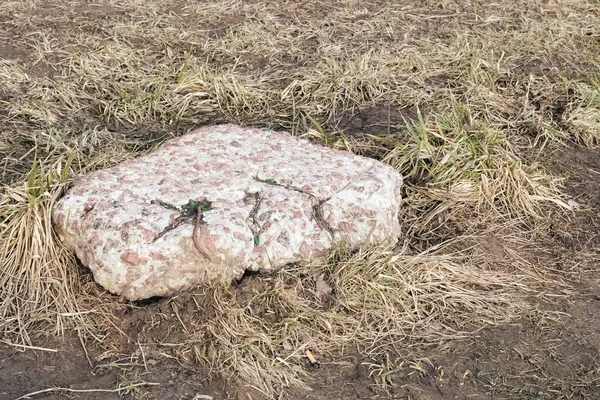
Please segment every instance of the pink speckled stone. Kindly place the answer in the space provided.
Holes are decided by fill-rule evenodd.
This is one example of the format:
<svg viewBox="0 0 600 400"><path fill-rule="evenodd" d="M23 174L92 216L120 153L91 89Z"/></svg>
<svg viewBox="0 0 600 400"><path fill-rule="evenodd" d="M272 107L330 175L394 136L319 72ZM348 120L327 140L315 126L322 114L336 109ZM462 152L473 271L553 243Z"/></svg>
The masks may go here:
<svg viewBox="0 0 600 400"><path fill-rule="evenodd" d="M240 278L245 270L270 271L291 263L311 260L331 248L333 241L345 239L350 247L355 248L365 243L396 242L400 231L397 215L400 206L402 178L394 169L375 160L311 144L284 133L226 125L206 127L166 142L154 153L84 177L54 206L53 219L59 235L93 273L96 281L108 290L132 300L172 294L207 280ZM212 208L165 232L166 228L180 217L178 211L165 207L165 203L180 207L190 200L211 200Z"/></svg>

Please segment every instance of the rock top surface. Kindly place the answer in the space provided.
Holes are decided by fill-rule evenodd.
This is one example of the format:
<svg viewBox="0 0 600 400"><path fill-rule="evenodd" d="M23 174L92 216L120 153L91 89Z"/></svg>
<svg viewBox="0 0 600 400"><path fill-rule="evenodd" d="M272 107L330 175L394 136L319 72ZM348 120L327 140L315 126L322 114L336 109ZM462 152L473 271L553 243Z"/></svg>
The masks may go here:
<svg viewBox="0 0 600 400"><path fill-rule="evenodd" d="M332 246L335 241L344 239L353 249L366 243L396 243L400 230L397 214L400 205L402 178L394 169L377 161L309 143L284 133L226 125L205 127L164 143L156 152L83 177L54 205L53 218L57 231L69 248L73 249L83 264L92 270L95 280L108 290L132 300L172 294L207 280L240 278L245 270L270 271L291 263L311 260Z"/></svg>

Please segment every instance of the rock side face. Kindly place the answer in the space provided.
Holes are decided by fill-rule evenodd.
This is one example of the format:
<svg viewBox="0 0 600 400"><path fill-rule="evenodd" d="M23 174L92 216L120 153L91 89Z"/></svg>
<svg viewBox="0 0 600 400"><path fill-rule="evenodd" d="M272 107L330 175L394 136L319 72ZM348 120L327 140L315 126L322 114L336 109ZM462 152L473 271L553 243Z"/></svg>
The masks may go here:
<svg viewBox="0 0 600 400"><path fill-rule="evenodd" d="M344 239L349 246L355 248L365 243L396 242L400 231L397 215L400 204L402 178L394 169L374 160L311 144L284 133L226 125L206 127L166 142L154 153L84 177L54 205L53 220L57 231L69 248L73 249L83 264L91 269L96 281L108 290L132 300L172 294L202 281L240 278L245 270L270 271L290 263L309 260L331 247L335 241Z"/></svg>

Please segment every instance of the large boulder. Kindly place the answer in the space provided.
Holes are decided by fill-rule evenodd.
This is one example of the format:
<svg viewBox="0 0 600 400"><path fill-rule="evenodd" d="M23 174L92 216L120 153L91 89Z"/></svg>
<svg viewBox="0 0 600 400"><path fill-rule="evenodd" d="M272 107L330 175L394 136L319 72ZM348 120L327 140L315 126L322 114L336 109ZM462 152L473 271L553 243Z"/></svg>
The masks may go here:
<svg viewBox="0 0 600 400"><path fill-rule="evenodd" d="M57 231L68 247L74 250L83 264L91 269L96 281L108 290L132 300L168 295L207 280L240 278L245 270L270 271L290 263L307 261L321 254L339 240L345 240L349 247L355 248L366 243L396 242L400 231L397 215L400 203L402 178L394 169L375 160L312 144L284 133L226 125L203 128L166 142L154 153L82 177L55 206L52 217Z"/></svg>

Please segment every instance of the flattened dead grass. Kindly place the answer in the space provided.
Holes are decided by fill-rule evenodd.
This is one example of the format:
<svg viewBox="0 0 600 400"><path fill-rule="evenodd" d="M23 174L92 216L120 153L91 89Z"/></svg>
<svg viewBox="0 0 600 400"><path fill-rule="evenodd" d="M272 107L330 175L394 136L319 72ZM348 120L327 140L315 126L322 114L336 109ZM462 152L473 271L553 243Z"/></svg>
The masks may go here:
<svg viewBox="0 0 600 400"><path fill-rule="evenodd" d="M286 387L303 384L307 349L325 363L345 353L360 355L383 386L395 383L393 372L414 359L416 354L449 341L468 337L485 326L506 323L533 312L534 307L528 300L529 296L539 294L544 280L524 269L518 274L486 269L475 254L448 254L443 247L424 253L411 253L406 242L402 248L391 249L377 248L351 253L340 247L324 263L293 267L269 277L256 277L249 289L243 286L202 288L180 299L176 298L169 303L176 317L157 317L138 326L143 338L160 351L170 351L182 360L199 363L228 380L246 387L251 387L270 397L283 393ZM174 332L164 337L156 337L154 332ZM177 339L182 328L186 334L183 342Z"/></svg>
<svg viewBox="0 0 600 400"><path fill-rule="evenodd" d="M169 301L178 319L155 315L145 329L146 340L165 354L206 366L216 376L249 385L267 397L280 396L288 387L306 385L305 349L324 361L348 353L361 355L380 387L395 384L394 372L429 350L470 335L483 327L513 321L526 315L541 315L534 297L565 284L525 254L536 243L526 243L545 228L550 210L570 210L569 201L561 192L560 181L534 160L539 149L575 141L591 147L600 143L600 94L598 60L599 4L579 0L543 3L532 1L406 3L401 4L350 2L259 3L236 1L198 4L182 1L119 2L104 0L94 3L32 0L0 3L0 81L0 144L3 192L0 198L0 332L26 344L51 323L57 333L70 323L81 328L92 321L72 317L94 308L110 315L105 299L90 300L79 286L74 260L54 237L49 218L52 203L78 175L109 166L149 150L167 138L201 124L222 121L281 128L322 143L388 162L406 177L405 201L400 217L405 230L399 248L346 252L342 246L324 262L291 267L270 277L256 277L256 292L248 297L243 285L199 288L194 293ZM345 127L355 124L358 111L388 109L373 125L359 125L350 136ZM177 344L153 334L152 326L167 326ZM495 248L482 246L492 231L504 245Z"/></svg>

